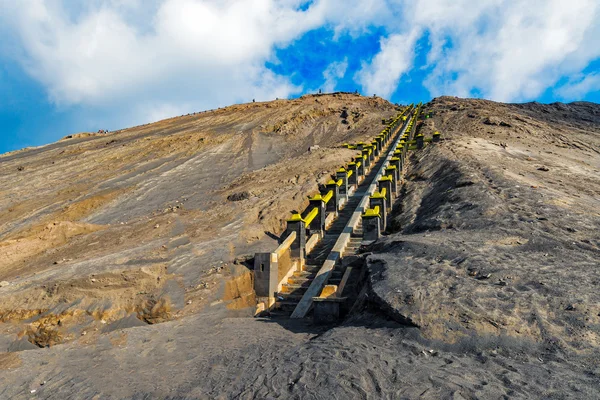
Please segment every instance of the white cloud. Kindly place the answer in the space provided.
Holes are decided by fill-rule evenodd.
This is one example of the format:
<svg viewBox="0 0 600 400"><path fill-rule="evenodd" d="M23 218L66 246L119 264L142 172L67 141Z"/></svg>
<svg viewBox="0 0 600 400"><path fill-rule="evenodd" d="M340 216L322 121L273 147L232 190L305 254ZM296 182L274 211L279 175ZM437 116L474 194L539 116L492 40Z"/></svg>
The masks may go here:
<svg viewBox="0 0 600 400"><path fill-rule="evenodd" d="M416 32L427 33L432 48L426 56L427 62L433 69L424 83L433 95L448 94L462 96L477 94L499 101L511 101L533 99L555 83L563 76L579 72L588 65L590 61L600 56L600 3L596 0L572 0L567 3L563 0L533 0L525 2L518 0L458 0L454 1L438 0L404 1L397 0L392 3L402 6L400 14L403 18L392 25L386 25L392 34L372 63L365 65L358 77L367 90L384 94L391 93L401 75L407 72L407 66L414 55L415 41L392 40L400 35L410 35Z"/></svg>
<svg viewBox="0 0 600 400"><path fill-rule="evenodd" d="M592 41L585 43L583 39L587 30L592 29L595 23L594 14L598 14L598 3L594 1L572 1L566 8L563 0L552 0L540 2L504 2L502 7L493 6L483 11L478 20L482 22L493 18L495 25L485 26L480 33L476 28L463 32L460 37L454 34L452 38L456 45L448 53L445 59L438 60L433 79L429 81L429 87L435 94L436 86L463 95L477 89L486 97L502 101L508 101L534 98L554 83L564 74L585 66L572 63L569 59L585 46L595 46L600 56L600 47ZM453 83L449 78L452 73L459 73L458 78Z"/></svg>
<svg viewBox="0 0 600 400"><path fill-rule="evenodd" d="M387 97L395 92L399 83L414 67L418 40L427 34L432 47L425 56L429 73L424 83L433 95L446 94L468 96L475 93L497 100L510 101L534 98L563 76L580 73L592 59L600 57L600 3L596 0L546 0L315 0L305 12L297 10L302 0L92 0L81 2L66 0L0 0L0 32L5 39L0 44L0 52L19 61L30 75L44 85L51 100L60 107L78 105L121 115L119 125L144 122L173 112L184 113L246 101L287 97L303 89L292 84L288 77L277 75L265 67L265 61L274 61L274 49L286 46L309 30L325 26L334 30L336 38L346 33L356 37L378 26L388 33L380 42L381 49L372 59L366 60L351 47L347 49L346 59L331 63L323 74L326 90L334 90L337 81L347 73L349 59L359 57L363 67L354 77L366 93ZM571 98L595 86L594 78L565 87L560 93Z"/></svg>
<svg viewBox="0 0 600 400"><path fill-rule="evenodd" d="M332 63L327 67L323 73L323 77L325 78L325 82L323 86L323 92L333 92L335 89L338 80L344 77L345 74L348 67L348 57L341 61Z"/></svg>
<svg viewBox="0 0 600 400"><path fill-rule="evenodd" d="M375 57L370 64L363 64L363 67L357 75L357 79L362 85L367 95L376 94L382 97L390 97L396 89L401 76L412 68L414 57L414 46L418 33L417 29L407 34L395 34L385 39L381 39L381 50Z"/></svg>
<svg viewBox="0 0 600 400"><path fill-rule="evenodd" d="M559 88L555 91L559 96L566 100L574 100L581 99L585 94L597 91L600 91L600 73L594 73L586 76L579 76L578 79L574 79Z"/></svg>
<svg viewBox="0 0 600 400"><path fill-rule="evenodd" d="M199 110L237 102L288 96L300 90L283 77L274 74L264 66L276 45L284 45L301 34L323 23L324 16L311 8L305 12L297 10L298 1L258 0L185 0L139 1L94 0L88 3L34 0L15 2L2 1L0 5L0 22L20 43L20 52L12 52L29 74L45 86L51 100L59 106L81 105L108 109L126 105L135 110L143 110L146 103L148 116L165 114L155 111L188 108Z"/></svg>

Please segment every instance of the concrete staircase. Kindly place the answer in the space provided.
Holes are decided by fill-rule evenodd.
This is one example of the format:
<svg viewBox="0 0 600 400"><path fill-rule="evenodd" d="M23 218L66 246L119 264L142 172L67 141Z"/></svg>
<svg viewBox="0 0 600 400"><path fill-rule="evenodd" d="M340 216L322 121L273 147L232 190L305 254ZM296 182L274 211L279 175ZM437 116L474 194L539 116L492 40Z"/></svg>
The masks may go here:
<svg viewBox="0 0 600 400"><path fill-rule="evenodd" d="M282 287L282 290L278 293L274 309L271 313L271 316L289 317L296 307L309 287L331 251L336 241L358 206L368 187L377 174L384 157L381 157L375 164L350 198L342 210L338 211L338 216L326 231L324 236L306 256L305 266L302 271L295 272ZM360 247L363 234L361 220L352 233L350 241L341 257L356 254ZM337 263L327 282L329 284L339 285L346 268L341 263ZM354 283L350 282L346 287L351 290Z"/></svg>

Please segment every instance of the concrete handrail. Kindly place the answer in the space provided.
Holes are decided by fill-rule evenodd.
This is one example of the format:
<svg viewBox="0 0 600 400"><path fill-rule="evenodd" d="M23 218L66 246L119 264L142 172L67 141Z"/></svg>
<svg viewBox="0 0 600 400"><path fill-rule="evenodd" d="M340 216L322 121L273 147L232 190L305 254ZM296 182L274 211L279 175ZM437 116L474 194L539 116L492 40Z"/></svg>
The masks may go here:
<svg viewBox="0 0 600 400"><path fill-rule="evenodd" d="M324 196L320 193L310 198L310 210L306 216L302 217L308 210L301 213L294 213L288 220L287 236L274 252L266 253L255 253L255 289L267 308L274 303L274 293L279 292L283 281L293 272L302 268L305 252L320 239L322 232L315 232L306 242L305 229L312 233L309 225L314 224L316 217L325 218L325 226L331 223L339 208L356 189L360 179L349 182L349 178L356 175L360 178L368 172L370 163L375 161L372 157L375 149L379 158L383 146L401 129L398 125L400 120L405 121L404 114L414 108L412 104L407 107L378 134L379 142L361 142L360 146L345 144L348 149L361 149L361 153L347 164L346 168L342 167L336 172L345 173L342 178L338 177L328 183L329 186L334 183L343 190L338 199L337 188L328 187L329 191ZM339 251L338 258L347 244L351 232L344 231L341 236L345 238L341 246L334 247L334 251ZM336 205L334 209L324 207L335 197ZM353 229L359 219L353 215L351 219ZM365 209L364 197L359 206L361 211ZM370 186L369 193L374 191ZM379 170L378 177L383 173ZM323 215L319 216L322 211Z"/></svg>
<svg viewBox="0 0 600 400"><path fill-rule="evenodd" d="M279 256L289 249L290 247L293 243L296 238L296 232L292 231L294 232L290 232L290 233L286 238L277 248L277 249L273 252Z"/></svg>
<svg viewBox="0 0 600 400"><path fill-rule="evenodd" d="M341 280L339 285L338 285L336 293L336 297L341 297L341 296L346 285L350 275L352 271L352 267L347 267Z"/></svg>
<svg viewBox="0 0 600 400"><path fill-rule="evenodd" d="M365 212L362 216L365 217L380 217L380 207L378 206L373 207L375 208L367 208Z"/></svg>
<svg viewBox="0 0 600 400"><path fill-rule="evenodd" d="M322 197L322 199L326 204L330 201L333 196L333 190L330 190L327 194Z"/></svg>
<svg viewBox="0 0 600 400"><path fill-rule="evenodd" d="M306 225L309 225L314 219L318 214L318 208L314 207L304 219Z"/></svg>
<svg viewBox="0 0 600 400"><path fill-rule="evenodd" d="M404 126L397 135L395 142L390 147L386 157L373 181L369 186L365 194L338 238L326 260L291 315L291 318L304 318L310 310L312 306L313 298L317 297L327 282L331 273L346 247L353 231L358 224L362 217L362 213L367 207L370 195L377 189L377 182L379 177L383 175L385 168L388 164L398 143L406 130L407 126Z"/></svg>

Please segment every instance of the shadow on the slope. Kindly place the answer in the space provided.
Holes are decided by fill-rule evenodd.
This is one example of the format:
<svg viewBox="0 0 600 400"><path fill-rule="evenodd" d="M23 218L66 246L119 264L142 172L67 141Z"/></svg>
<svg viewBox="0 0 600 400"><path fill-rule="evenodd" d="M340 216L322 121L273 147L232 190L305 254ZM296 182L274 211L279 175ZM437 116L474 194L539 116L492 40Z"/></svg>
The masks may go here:
<svg viewBox="0 0 600 400"><path fill-rule="evenodd" d="M400 322L383 311L375 304L368 303L360 310L348 315L336 323L328 324L317 324L313 322L312 316L300 319L294 319L287 317L278 316L257 318L262 322L269 324L277 324L289 331L295 333L304 333L317 335L311 339L311 340L335 328L343 329L348 328L359 327L369 329L379 329L383 328L394 329L403 329L418 332L419 328L414 325L406 324Z"/></svg>

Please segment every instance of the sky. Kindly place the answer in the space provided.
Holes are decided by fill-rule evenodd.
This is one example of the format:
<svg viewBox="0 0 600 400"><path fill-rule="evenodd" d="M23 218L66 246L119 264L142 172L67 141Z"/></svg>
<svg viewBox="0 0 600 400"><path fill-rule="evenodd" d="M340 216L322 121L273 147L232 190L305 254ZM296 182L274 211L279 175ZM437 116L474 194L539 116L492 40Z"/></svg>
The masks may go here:
<svg viewBox="0 0 600 400"><path fill-rule="evenodd" d="M307 93L356 90L367 97L375 94L396 103L424 102L441 95L483 98L504 102L600 101L600 0L153 0L0 0L0 153L21 148L46 144L77 132L120 129L183 114L245 102L297 97Z"/></svg>

